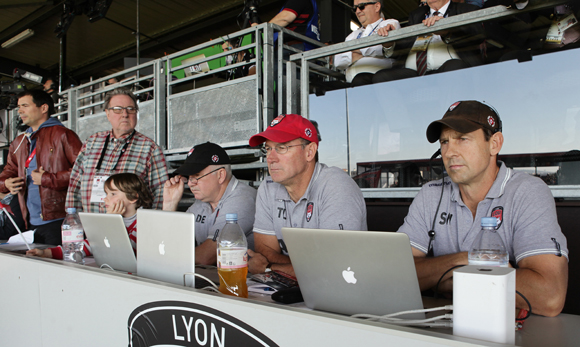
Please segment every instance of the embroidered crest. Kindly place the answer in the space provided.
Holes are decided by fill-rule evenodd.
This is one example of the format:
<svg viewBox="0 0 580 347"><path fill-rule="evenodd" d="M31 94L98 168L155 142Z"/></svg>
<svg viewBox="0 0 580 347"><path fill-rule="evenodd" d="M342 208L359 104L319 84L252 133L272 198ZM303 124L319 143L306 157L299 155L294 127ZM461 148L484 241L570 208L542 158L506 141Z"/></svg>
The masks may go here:
<svg viewBox="0 0 580 347"><path fill-rule="evenodd" d="M495 121L492 116L488 116L487 120L489 124L491 127L495 127Z"/></svg>
<svg viewBox="0 0 580 347"><path fill-rule="evenodd" d="M217 163L219 161L219 157L217 155L213 155L211 159L214 163Z"/></svg>
<svg viewBox="0 0 580 347"><path fill-rule="evenodd" d="M503 221L503 207L501 206L496 206L498 207L494 207L491 213L491 217L495 217L497 220L497 225L496 229L499 229Z"/></svg>
<svg viewBox="0 0 580 347"><path fill-rule="evenodd" d="M306 217L306 221L309 222L310 222L311 218L313 214L313 202L309 202L307 205Z"/></svg>
<svg viewBox="0 0 580 347"><path fill-rule="evenodd" d="M280 123L285 117L285 115L281 115L277 116L274 120L273 119L270 125L272 127Z"/></svg>
<svg viewBox="0 0 580 347"><path fill-rule="evenodd" d="M453 111L461 102L456 102L449 107L449 111Z"/></svg>
<svg viewBox="0 0 580 347"><path fill-rule="evenodd" d="M312 136L312 132L310 128L306 128L305 131L306 136L310 137Z"/></svg>

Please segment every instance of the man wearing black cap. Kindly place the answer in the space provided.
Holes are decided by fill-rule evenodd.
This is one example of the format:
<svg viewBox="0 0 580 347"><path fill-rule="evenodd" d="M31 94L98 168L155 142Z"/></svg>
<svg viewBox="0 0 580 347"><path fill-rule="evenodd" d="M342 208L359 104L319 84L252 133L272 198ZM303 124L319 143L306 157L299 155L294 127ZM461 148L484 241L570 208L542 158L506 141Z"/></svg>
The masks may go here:
<svg viewBox="0 0 580 347"><path fill-rule="evenodd" d="M196 146L191 149L183 165L175 171L175 176L171 178L164 184L163 201L163 210L170 211L176 211L184 190L184 182L186 181L196 200L186 212L195 214L196 218L195 231L196 235L195 264L211 265L216 263L216 241L220 231L226 223L226 213L238 213L238 223L246 235L249 248L253 249L253 235L252 230L254 221L256 194L255 189L239 181L232 175L230 158L222 147L216 144L208 142Z"/></svg>
<svg viewBox="0 0 580 347"><path fill-rule="evenodd" d="M251 137L249 143L253 147L265 143L261 150L265 153L270 176L265 178L258 190L254 228L256 252L248 252L251 257L248 266L251 273L261 273L275 270L295 275L281 232L282 227L312 228L321 229L367 230L366 215L366 206L361 191L354 181L341 169L327 166L317 161L318 137L317 130L313 123L297 114L279 115L265 131Z"/></svg>
<svg viewBox="0 0 580 347"><path fill-rule="evenodd" d="M568 272L568 253L566 240L558 224L554 200L548 187L542 180L522 172L514 171L496 159L504 141L501 122L496 111L488 105L475 101L460 101L451 105L441 120L432 122L427 129L427 137L430 143L440 141L441 154L448 176L441 180L425 184L413 202L403 225L398 231L406 233L410 239L421 290L433 288L444 273L455 266L468 264L468 252L480 230L481 217L495 217L498 221L497 231L508 250L511 265L516 268L516 289L528 299L535 314L554 316L561 312L566 296ZM453 286L451 271L440 280L439 291L451 291ZM525 301L518 295L516 299L516 307L530 310Z"/></svg>

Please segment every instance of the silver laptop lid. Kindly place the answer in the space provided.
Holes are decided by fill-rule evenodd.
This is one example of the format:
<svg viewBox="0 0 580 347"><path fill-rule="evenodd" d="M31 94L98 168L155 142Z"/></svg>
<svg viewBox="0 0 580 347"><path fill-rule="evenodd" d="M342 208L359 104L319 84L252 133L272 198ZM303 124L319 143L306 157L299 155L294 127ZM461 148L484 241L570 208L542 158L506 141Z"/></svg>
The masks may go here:
<svg viewBox="0 0 580 347"><path fill-rule="evenodd" d="M195 215L191 213L139 209L137 213L137 225L138 235L137 252L138 256L137 263L138 275L149 278L177 284L184 285L184 274L191 274L185 276L185 286L194 286L193 274L195 270Z"/></svg>
<svg viewBox="0 0 580 347"><path fill-rule="evenodd" d="M119 214L105 214L80 212L78 213L88 240L96 263L100 266L106 264L115 270L133 273L137 273L137 266L135 254L131 244L127 230L123 221L123 217Z"/></svg>
<svg viewBox="0 0 580 347"><path fill-rule="evenodd" d="M306 306L315 309L351 315L361 313L380 315L415 309L423 309L422 300L408 236L402 233L290 228L282 228L282 233ZM420 313L400 317L422 319L424 314Z"/></svg>

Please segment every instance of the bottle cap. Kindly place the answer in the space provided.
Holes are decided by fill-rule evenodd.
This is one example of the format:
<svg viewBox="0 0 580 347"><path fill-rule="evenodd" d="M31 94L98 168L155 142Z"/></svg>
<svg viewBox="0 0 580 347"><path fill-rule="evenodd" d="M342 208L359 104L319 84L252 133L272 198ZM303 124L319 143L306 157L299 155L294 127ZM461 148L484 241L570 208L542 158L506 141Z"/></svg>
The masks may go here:
<svg viewBox="0 0 580 347"><path fill-rule="evenodd" d="M237 221L238 219L237 213L230 213L226 214L226 221L230 221L234 220Z"/></svg>
<svg viewBox="0 0 580 347"><path fill-rule="evenodd" d="M67 214L72 214L76 213L76 208L72 207L74 208L67 208L66 211Z"/></svg>
<svg viewBox="0 0 580 347"><path fill-rule="evenodd" d="M482 217L481 220L481 226L484 227L497 227L497 218L493 217Z"/></svg>

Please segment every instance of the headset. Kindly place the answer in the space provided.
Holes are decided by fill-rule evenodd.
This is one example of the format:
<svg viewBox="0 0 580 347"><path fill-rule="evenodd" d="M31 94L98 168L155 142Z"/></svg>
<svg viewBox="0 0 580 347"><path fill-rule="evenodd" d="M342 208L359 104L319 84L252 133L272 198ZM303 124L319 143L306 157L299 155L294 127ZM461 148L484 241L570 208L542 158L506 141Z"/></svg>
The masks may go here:
<svg viewBox="0 0 580 347"><path fill-rule="evenodd" d="M439 148L431 157L429 161L431 168L435 174L439 175L443 173L440 198L438 204L433 220L431 228L428 232L429 239L427 257L434 257L433 244L436 234L434 230L435 225L439 209L441 205L442 199L444 193L445 181L445 170L436 166L432 165L432 161L441 155L441 149ZM495 115L498 123L498 127L493 131L494 134L502 131L502 122L498 112L494 107L488 104L483 101L482 104L488 106Z"/></svg>

